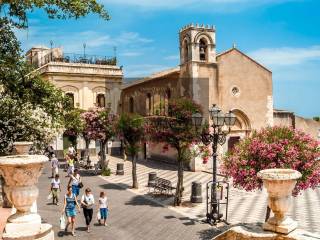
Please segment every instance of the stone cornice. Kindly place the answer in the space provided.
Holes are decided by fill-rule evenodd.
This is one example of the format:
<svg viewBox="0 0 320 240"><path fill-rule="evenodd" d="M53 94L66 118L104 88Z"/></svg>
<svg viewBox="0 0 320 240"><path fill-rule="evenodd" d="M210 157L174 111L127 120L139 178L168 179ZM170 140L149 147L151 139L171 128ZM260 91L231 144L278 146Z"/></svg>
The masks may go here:
<svg viewBox="0 0 320 240"><path fill-rule="evenodd" d="M37 69L40 73L40 74L44 74L67 75L75 75L79 76L80 75L84 76L107 77L123 77L123 71L118 66L102 65L93 64L75 63L52 62L49 63Z"/></svg>

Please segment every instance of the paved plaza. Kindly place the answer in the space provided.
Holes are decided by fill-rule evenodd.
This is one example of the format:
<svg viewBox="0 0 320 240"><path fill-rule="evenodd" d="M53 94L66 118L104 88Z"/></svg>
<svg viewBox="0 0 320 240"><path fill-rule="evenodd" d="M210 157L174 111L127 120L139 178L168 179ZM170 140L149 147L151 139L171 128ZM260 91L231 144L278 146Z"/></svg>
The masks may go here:
<svg viewBox="0 0 320 240"><path fill-rule="evenodd" d="M202 222L205 212L205 204L191 205L189 201L192 181L199 181L203 183L203 196L205 201L205 183L211 179L211 174L203 172L185 172L185 182L184 203L182 207L172 207L172 197L157 197L148 193L147 182L149 172L156 171L158 176L171 180L175 185L176 181L175 166L153 161L139 161L138 168L139 191L131 189L131 161L125 161L125 176L115 175L116 163L124 160L110 156L110 166L113 175L107 177L95 176L89 171L81 171L84 185L92 189L96 200L100 191L106 191L109 199L110 209L109 227L97 226L95 210L91 233L87 234L82 211L77 217L76 238L72 237L71 234L65 235L59 228L59 220L62 203L58 207L48 202L47 197L49 192L50 174L49 164L47 164L39 180L40 197L38 203L38 210L44 221L52 224L56 235L56 239L124 239L128 240L141 239L211 239L222 231L225 227L216 228ZM242 222L246 223L255 222L263 222L265 216L266 192L257 192L249 193L231 188L229 212L229 223L236 224ZM291 214L293 218L299 221L299 225L309 231L319 233L320 223L317 219L320 207L319 199L320 190L308 191L294 200ZM64 194L67 183L66 173L60 170L61 178L64 190L61 199Z"/></svg>
<svg viewBox="0 0 320 240"><path fill-rule="evenodd" d="M132 185L131 174L131 161L125 161L125 175L121 176L115 175L116 169L116 163L124 161L114 157L110 157L110 167L114 175L107 177L103 177L107 182L117 184L139 195L141 195L170 208L170 209L187 217L196 220L203 219L205 215L206 209L205 203L199 204L193 204L193 208L188 204L184 207L171 207L174 198L168 198L152 197L148 192L147 184L149 171L156 171L158 176L172 181L174 187L177 180L177 173L175 170L175 166L148 160L139 162L137 168L137 172L140 190L135 190L128 188ZM248 192L230 187L228 220L231 224L257 222L263 222L265 218L267 202L267 193L264 191ZM306 191L298 197L294 198L290 215L299 222L299 226L309 231L320 233L320 222L317 216L320 215L320 188ZM191 189L191 185L192 181L200 181L202 184L202 191L204 203L206 198L205 193L206 183L211 180L212 174L201 172L186 172L184 176L184 188L185 188L183 200L187 203L190 201Z"/></svg>
<svg viewBox="0 0 320 240"><path fill-rule="evenodd" d="M94 218L91 234L85 231L85 224L82 211L77 217L76 237L69 235L64 235L59 228L59 220L62 204L59 206L52 205L48 202L47 197L49 190L49 176L50 172L48 164L39 180L40 195L38 203L38 210L44 221L53 225L56 239L82 239L135 240L166 239L170 240L179 239L209 239L220 231L206 224L195 221L152 201L150 201L141 196L126 190L119 184L110 183L99 177L88 174L82 178L85 187L90 187L97 199L99 192L103 190L107 192L109 200L110 212L109 227L97 226L97 222ZM61 172L62 185L66 186L68 178L65 178L65 172ZM94 217L96 216L96 209L95 209Z"/></svg>

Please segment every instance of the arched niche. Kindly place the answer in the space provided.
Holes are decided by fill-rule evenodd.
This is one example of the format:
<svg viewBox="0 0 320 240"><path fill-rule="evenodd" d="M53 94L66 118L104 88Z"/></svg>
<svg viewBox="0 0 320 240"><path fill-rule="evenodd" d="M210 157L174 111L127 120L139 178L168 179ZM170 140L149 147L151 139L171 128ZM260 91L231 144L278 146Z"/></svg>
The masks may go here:
<svg viewBox="0 0 320 240"><path fill-rule="evenodd" d="M231 127L231 133L237 132L241 132L246 134L246 135L250 133L251 131L251 124L249 119L247 115L242 111L238 109L233 109L232 112L236 117L235 125Z"/></svg>
<svg viewBox="0 0 320 240"><path fill-rule="evenodd" d="M214 45L214 43L212 39L207 33L204 32L200 32L195 36L194 41L196 44L200 44L199 43L201 39L205 39L205 40L208 44L209 45Z"/></svg>
<svg viewBox="0 0 320 240"><path fill-rule="evenodd" d="M231 151L234 147L242 138L249 136L249 135L251 131L251 124L249 119L247 115L242 111L238 109L233 109L232 112L236 117L235 125L231 127L231 132L228 134L226 148L228 148L224 150Z"/></svg>
<svg viewBox="0 0 320 240"><path fill-rule="evenodd" d="M181 62L184 63L191 59L191 51L190 47L191 39L189 35L187 33L182 39L180 43L181 58Z"/></svg>

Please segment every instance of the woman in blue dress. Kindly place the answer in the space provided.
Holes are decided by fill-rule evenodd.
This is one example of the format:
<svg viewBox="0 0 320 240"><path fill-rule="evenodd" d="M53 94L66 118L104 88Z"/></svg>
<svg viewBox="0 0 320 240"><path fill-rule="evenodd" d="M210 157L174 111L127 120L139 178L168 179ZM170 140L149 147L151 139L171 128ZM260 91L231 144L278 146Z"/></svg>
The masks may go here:
<svg viewBox="0 0 320 240"><path fill-rule="evenodd" d="M65 232L69 231L68 230L68 227L71 223L72 235L75 236L75 218L77 213L76 212L76 208L77 206L79 213L80 211L80 207L78 203L76 195L72 192L72 187L70 186L69 185L67 189L67 193L65 196L64 200L64 204L62 212L65 212L68 221L65 228Z"/></svg>
<svg viewBox="0 0 320 240"><path fill-rule="evenodd" d="M80 176L79 171L78 169L75 169L73 174L70 175L70 177L69 181L68 186L71 186L72 188L72 193L78 197L80 192L80 186L81 180Z"/></svg>

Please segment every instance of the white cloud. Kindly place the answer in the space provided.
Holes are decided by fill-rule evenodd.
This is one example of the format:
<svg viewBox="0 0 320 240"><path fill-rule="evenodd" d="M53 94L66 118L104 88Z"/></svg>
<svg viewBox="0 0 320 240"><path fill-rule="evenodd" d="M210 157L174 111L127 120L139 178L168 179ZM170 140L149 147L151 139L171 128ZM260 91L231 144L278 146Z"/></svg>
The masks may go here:
<svg viewBox="0 0 320 240"><path fill-rule="evenodd" d="M171 67L169 66L157 64L138 64L134 65L129 65L125 66L124 70L125 72L125 76L130 78L131 77L137 78L141 78L167 69L172 68L172 65Z"/></svg>
<svg viewBox="0 0 320 240"><path fill-rule="evenodd" d="M302 48L292 48L288 47L278 48L264 48L253 51L249 55L258 61L266 65L273 66L284 66L301 64L308 61L319 60L320 58L320 45L313 46Z"/></svg>
<svg viewBox="0 0 320 240"><path fill-rule="evenodd" d="M180 59L180 55L176 54L177 55L170 55L163 58L166 60L179 60Z"/></svg>
<svg viewBox="0 0 320 240"><path fill-rule="evenodd" d="M118 55L120 55L126 57L131 57L140 56L143 54L140 52L123 52Z"/></svg>
<svg viewBox="0 0 320 240"><path fill-rule="evenodd" d="M116 35L104 34L106 33L91 30L71 34L66 32L61 31L60 34L56 34L55 30L51 28L44 28L35 26L28 29L28 31L22 30L16 30L15 33L19 40L23 43L22 47L26 51L32 47L38 45L42 45L50 47L50 40L54 42L54 47L63 47L64 51L68 53L79 53L83 51L83 44L85 43L87 47L86 50L88 53L97 51L102 48L111 53L114 46L127 50L122 54L125 56L138 56L142 54L142 49L145 49L149 43L153 42L153 40L142 36L136 32L122 32ZM135 50L139 48L139 51Z"/></svg>

